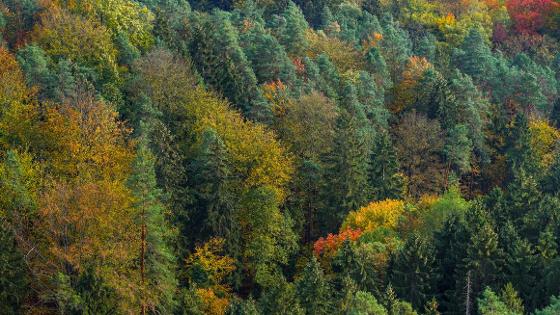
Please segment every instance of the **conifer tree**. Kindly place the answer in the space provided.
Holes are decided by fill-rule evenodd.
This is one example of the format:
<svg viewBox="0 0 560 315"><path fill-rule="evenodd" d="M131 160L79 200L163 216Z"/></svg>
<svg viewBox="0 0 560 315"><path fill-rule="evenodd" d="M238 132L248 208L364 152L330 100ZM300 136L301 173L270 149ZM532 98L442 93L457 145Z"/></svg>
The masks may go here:
<svg viewBox="0 0 560 315"><path fill-rule="evenodd" d="M224 144L214 130L208 129L202 133L199 147L191 164L190 171L193 174L192 179L192 185L194 192L195 202L191 225L191 231L197 231L201 240L205 240L211 236L214 235L225 239L228 246L232 246L237 236L234 221L235 215L234 211L235 197L232 188L230 165Z"/></svg>
<svg viewBox="0 0 560 315"><path fill-rule="evenodd" d="M140 226L141 238L140 267L141 279L141 308L142 314L151 313L165 313L173 311L175 304L174 297L177 284L175 276L174 257L169 247L170 232L161 201L161 191L157 188L154 164L154 158L147 146L147 139L142 137L138 146L133 174L129 180L129 185L133 193L135 204L139 214L138 222Z"/></svg>
<svg viewBox="0 0 560 315"><path fill-rule="evenodd" d="M342 110L336 121L336 134L332 151L328 157L330 168L327 174L327 180L331 182L330 201L330 207L331 211L327 230L333 230L340 221L350 210L357 209L365 204L368 200L368 180L367 176L370 136L365 126L367 126L364 112L357 100L353 86L347 84L341 104Z"/></svg>
<svg viewBox="0 0 560 315"><path fill-rule="evenodd" d="M373 199L377 200L394 199L400 199L402 196L404 188L403 178L399 173L399 166L397 157L388 132L380 132L375 137L373 149L371 155L368 180L373 193Z"/></svg>
<svg viewBox="0 0 560 315"><path fill-rule="evenodd" d="M454 64L463 72L469 75L478 83L480 83L487 79L492 70L493 58L491 51L481 33L477 28L471 28L467 36L464 40L459 50L456 50L453 55Z"/></svg>
<svg viewBox="0 0 560 315"><path fill-rule="evenodd" d="M237 34L226 12L215 11L209 15L197 13L192 16L193 38L190 43L190 49L194 63L207 84L220 92L247 116L267 120L270 113L257 86L257 80L248 60L240 46Z"/></svg>
<svg viewBox="0 0 560 315"><path fill-rule="evenodd" d="M409 302L417 309L421 309L429 300L430 296L433 296L434 290L434 286L436 279L434 254L434 250L428 242L428 241L417 235L412 235L406 242L401 250L397 252L391 263L391 271L390 280L398 296Z"/></svg>
<svg viewBox="0 0 560 315"><path fill-rule="evenodd" d="M308 43L307 44L306 32L309 27L301 9L296 5L291 0L282 16L284 21L280 28L279 40L286 48L288 53L293 56L303 56L306 50Z"/></svg>
<svg viewBox="0 0 560 315"><path fill-rule="evenodd" d="M299 300L306 314L311 315L329 314L331 311L331 305L330 289L324 275L320 265L315 257L312 257L307 264L296 284L296 287Z"/></svg>

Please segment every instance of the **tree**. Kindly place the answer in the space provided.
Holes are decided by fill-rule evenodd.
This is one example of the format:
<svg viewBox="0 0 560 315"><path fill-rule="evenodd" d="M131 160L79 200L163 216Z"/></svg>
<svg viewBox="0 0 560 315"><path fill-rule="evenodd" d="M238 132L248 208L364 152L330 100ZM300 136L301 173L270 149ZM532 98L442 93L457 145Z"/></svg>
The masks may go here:
<svg viewBox="0 0 560 315"><path fill-rule="evenodd" d="M79 15L72 14L64 9L53 5L51 5L48 9L41 13L41 27L36 28L34 32L34 37L39 45L51 56L62 57L73 60L82 65L95 69L100 76L99 80L104 83L118 78L117 67L117 51L113 43L110 31L105 26L93 19L88 19Z"/></svg>
<svg viewBox="0 0 560 315"><path fill-rule="evenodd" d="M247 58L247 60L251 62L252 68L255 73L258 84L273 82L278 80L293 87L296 83L296 70L293 64L289 58L284 47L279 43L277 39L267 32L263 26L259 23L255 23L246 31L240 35L240 44Z"/></svg>
<svg viewBox="0 0 560 315"><path fill-rule="evenodd" d="M27 271L24 267L25 265L24 255L18 247L13 230L8 224L7 220L4 218L5 214L0 211L0 306L0 310L3 314L12 315L20 313L28 292L29 278Z"/></svg>
<svg viewBox="0 0 560 315"><path fill-rule="evenodd" d="M463 73L467 74L473 78L475 82L480 83L485 81L492 70L493 57L489 47L487 46L486 42L481 33L477 28L471 28L467 36L462 43L460 50L454 51L453 58L455 64Z"/></svg>
<svg viewBox="0 0 560 315"><path fill-rule="evenodd" d="M212 235L225 239L229 251L235 249L238 238L235 222L235 196L232 188L231 167L224 144L214 130L208 129L202 133L200 143L196 151L189 170L193 174L191 187L193 188L195 200L189 226L183 233L199 232L195 237L205 240Z"/></svg>
<svg viewBox="0 0 560 315"><path fill-rule="evenodd" d="M481 298L478 299L478 309L481 315L520 315L523 313L518 313L508 308L508 306L502 301L500 299L490 288L486 288L483 293Z"/></svg>
<svg viewBox="0 0 560 315"><path fill-rule="evenodd" d="M315 257L312 257L305 267L296 283L296 288L299 300L306 314L312 315L327 314L331 313L331 306L330 289L320 265Z"/></svg>
<svg viewBox="0 0 560 315"><path fill-rule="evenodd" d="M371 155L369 171L369 184L372 190L374 200L394 199L398 199L402 197L404 188L404 184L395 150L389 135L388 132L381 132L376 135L374 142L374 146Z"/></svg>
<svg viewBox="0 0 560 315"><path fill-rule="evenodd" d="M408 190L408 194L417 197L423 194L431 192L440 192L442 185L443 168L441 163L440 154L443 144L440 125L435 121L428 120L424 115L413 112L405 114L396 128L395 133L395 138L401 140L396 143L397 155L404 174L407 178Z"/></svg>
<svg viewBox="0 0 560 315"><path fill-rule="evenodd" d="M357 291L354 296L354 297L350 303L347 307L345 314L350 315L387 315L387 311L383 306L379 304L375 298L371 293L362 291Z"/></svg>
<svg viewBox="0 0 560 315"><path fill-rule="evenodd" d="M435 270L435 251L426 240L417 235L413 235L408 238L401 250L396 253L391 262L391 271L390 280L398 296L411 303L414 308L419 309L426 304L434 293L435 284L437 280Z"/></svg>
<svg viewBox="0 0 560 315"><path fill-rule="evenodd" d="M510 309L513 313L520 314L525 314L524 309L523 302L516 291L511 283L507 283L502 290L500 294L500 298L504 303L508 309Z"/></svg>
<svg viewBox="0 0 560 315"><path fill-rule="evenodd" d="M173 311L175 304L174 298L177 284L174 273L175 269L174 262L174 257L169 247L170 231L164 213L165 209L161 203L161 191L157 188L153 156L147 147L146 138L142 137L138 146L133 167L133 173L128 182L134 198L134 205L137 209L139 215L138 222L141 232L140 270L141 276L141 314Z"/></svg>
<svg viewBox="0 0 560 315"><path fill-rule="evenodd" d="M516 31L520 33L527 33L531 34L542 30L546 21L547 17L556 6L556 2L549 0L508 0L506 3L507 10L513 22Z"/></svg>
<svg viewBox="0 0 560 315"><path fill-rule="evenodd" d="M190 50L194 63L209 86L221 93L246 115L255 118L266 120L270 118L270 109L266 107L261 94L257 87L257 80L248 60L240 46L237 34L228 16L225 12L216 11L209 15L198 13L193 14L192 18L191 31L194 35L190 43Z"/></svg>
<svg viewBox="0 0 560 315"><path fill-rule="evenodd" d="M345 94L342 99L342 111L337 118L336 125L336 133L332 150L328 157L329 169L326 176L327 180L331 182L329 194L330 204L328 221L326 222L327 230L333 230L339 220L345 216L348 211L358 208L367 203L369 190L367 177L370 136L367 129L366 118L361 105L357 101L353 86L347 85L345 89Z"/></svg>
<svg viewBox="0 0 560 315"><path fill-rule="evenodd" d="M293 56L303 56L307 47L307 43L306 32L309 27L301 10L297 5L291 1L282 15L283 21L280 27L278 36L280 41L286 48L288 53Z"/></svg>

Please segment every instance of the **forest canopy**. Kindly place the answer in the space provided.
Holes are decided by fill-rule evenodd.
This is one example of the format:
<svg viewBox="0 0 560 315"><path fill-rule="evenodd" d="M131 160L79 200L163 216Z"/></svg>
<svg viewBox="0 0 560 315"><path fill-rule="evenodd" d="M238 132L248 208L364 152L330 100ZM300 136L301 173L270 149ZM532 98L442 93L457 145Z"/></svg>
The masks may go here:
<svg viewBox="0 0 560 315"><path fill-rule="evenodd" d="M0 0L0 314L169 314L254 315L258 314L345 315L552 315L560 312L560 0Z"/></svg>

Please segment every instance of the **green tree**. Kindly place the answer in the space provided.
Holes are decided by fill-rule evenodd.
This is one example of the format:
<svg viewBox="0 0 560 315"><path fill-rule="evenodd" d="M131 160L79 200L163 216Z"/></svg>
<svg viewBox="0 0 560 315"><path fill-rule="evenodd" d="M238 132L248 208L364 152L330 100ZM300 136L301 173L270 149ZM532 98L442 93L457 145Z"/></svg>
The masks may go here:
<svg viewBox="0 0 560 315"><path fill-rule="evenodd" d="M280 27L278 36L280 41L286 49L288 53L294 56L303 56L306 50L308 43L307 44L306 32L309 27L305 18L301 10L297 5L290 1L286 9L282 14L283 22Z"/></svg>
<svg viewBox="0 0 560 315"><path fill-rule="evenodd" d="M372 190L374 200L399 199L403 196L404 185L402 176L400 173L399 165L395 150L388 132L382 131L376 135L372 152L371 154L369 172L368 174L369 184Z"/></svg>
<svg viewBox="0 0 560 315"><path fill-rule="evenodd" d="M142 313L164 313L173 311L175 304L174 298L177 285L175 277L174 257L169 247L170 236L170 229L164 215L165 210L161 202L161 191L157 188L154 162L154 157L148 148L146 138L142 137L138 146L132 174L128 183L133 193L135 204L139 214L138 222L141 232L141 240L140 267L142 287L141 292L141 305Z"/></svg>
<svg viewBox="0 0 560 315"><path fill-rule="evenodd" d="M407 240L403 246L403 248L396 253L391 262L391 269L390 280L398 296L411 303L414 308L419 309L423 307L434 293L435 284L437 280L435 269L435 252L433 247L423 237L416 235L412 235Z"/></svg>
<svg viewBox="0 0 560 315"><path fill-rule="evenodd" d="M487 287L482 294L482 296L477 300L479 313L482 315L520 315L523 313L518 313L508 308L508 307L491 289Z"/></svg>
<svg viewBox="0 0 560 315"><path fill-rule="evenodd" d="M306 314L312 315L327 314L331 313L331 295L329 286L326 280L320 265L315 257L312 257L307 264L296 283L296 287L298 298Z"/></svg>
<svg viewBox="0 0 560 315"><path fill-rule="evenodd" d="M227 13L219 11L215 11L211 14L194 13L192 16L191 30L193 37L190 42L190 50L194 63L207 84L222 94L246 115L252 117L266 120L270 115L270 109L267 109L257 84L257 80L248 60L239 44L238 35L229 18Z"/></svg>
<svg viewBox="0 0 560 315"><path fill-rule="evenodd" d="M492 70L493 58L491 51L481 33L478 29L474 27L470 29L468 34L465 38L459 50L455 50L453 54L453 62L462 72L469 75L478 83L484 82L488 77Z"/></svg>

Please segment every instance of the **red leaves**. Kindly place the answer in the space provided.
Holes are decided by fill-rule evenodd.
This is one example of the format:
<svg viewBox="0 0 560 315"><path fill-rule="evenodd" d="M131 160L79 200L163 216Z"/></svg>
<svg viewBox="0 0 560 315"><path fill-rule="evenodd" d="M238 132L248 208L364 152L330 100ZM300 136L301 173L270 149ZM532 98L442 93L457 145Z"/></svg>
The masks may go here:
<svg viewBox="0 0 560 315"><path fill-rule="evenodd" d="M506 5L510 16L514 24L514 27L517 32L524 34L531 34L535 33L543 28L548 17L555 8L558 8L558 3L552 0L507 0Z"/></svg>
<svg viewBox="0 0 560 315"><path fill-rule="evenodd" d="M361 236L362 232L360 229L352 230L354 229L348 229L337 234L329 233L326 238L321 237L315 242L313 248L314 254L318 257L322 255L334 255L336 252L344 242L346 240L355 241Z"/></svg>

